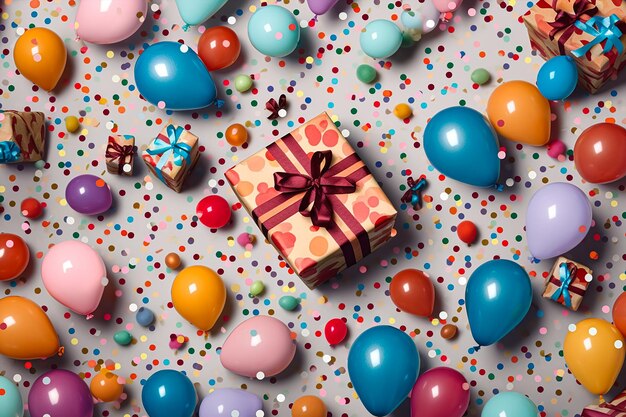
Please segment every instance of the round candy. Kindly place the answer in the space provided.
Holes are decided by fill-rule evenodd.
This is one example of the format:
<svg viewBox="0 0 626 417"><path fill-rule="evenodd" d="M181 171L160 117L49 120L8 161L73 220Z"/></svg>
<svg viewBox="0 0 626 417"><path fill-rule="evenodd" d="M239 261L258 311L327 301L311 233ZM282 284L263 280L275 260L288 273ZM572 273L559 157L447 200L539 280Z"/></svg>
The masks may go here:
<svg viewBox="0 0 626 417"><path fill-rule="evenodd" d="M223 197L216 195L211 195L204 198L198 202L196 209L196 214L200 222L206 226L213 229L218 229L225 226L230 221L231 215L231 209L227 201Z"/></svg>
<svg viewBox="0 0 626 417"><path fill-rule="evenodd" d="M124 330L115 333L113 337L115 342L120 345L125 346L129 345L132 341L132 336L128 331Z"/></svg>
<svg viewBox="0 0 626 417"><path fill-rule="evenodd" d="M16 279L24 272L28 265L30 257L29 248L20 236L8 233L0 233L0 281L7 281Z"/></svg>
<svg viewBox="0 0 626 417"><path fill-rule="evenodd" d="M71 133L75 133L79 129L80 125L78 118L74 116L69 116L65 118L66 130Z"/></svg>
<svg viewBox="0 0 626 417"><path fill-rule="evenodd" d="M255 236L251 234L245 232L240 234L237 238L237 243L241 246L247 249L249 249L249 245L253 245L255 241Z"/></svg>
<svg viewBox="0 0 626 417"><path fill-rule="evenodd" d="M565 143L560 140L557 139L550 142L547 147L547 152L549 156L556 159L563 155L564 155L567 150Z"/></svg>
<svg viewBox="0 0 626 417"><path fill-rule="evenodd" d="M478 233L476 225L471 221L465 220L460 223L457 227L457 234L460 240L469 245L473 243L476 239Z"/></svg>
<svg viewBox="0 0 626 417"><path fill-rule="evenodd" d="M117 375L105 369L94 376L90 384L90 389L92 396L103 402L110 402L118 400L123 393L124 384L120 383Z"/></svg>
<svg viewBox="0 0 626 417"><path fill-rule="evenodd" d="M394 115L398 118L402 120L408 119L413 115L411 107L407 104L403 103L399 103L401 104L396 105L393 111Z"/></svg>
<svg viewBox="0 0 626 417"><path fill-rule="evenodd" d="M489 72L485 69L481 68L474 70L471 75L471 80L475 83L479 85L483 85L489 82L490 78L491 77Z"/></svg>
<svg viewBox="0 0 626 417"><path fill-rule="evenodd" d="M20 207L21 213L24 217L31 219L35 219L41 216L43 212L43 204L34 198L25 198L22 202Z"/></svg>
<svg viewBox="0 0 626 417"><path fill-rule="evenodd" d="M258 51L266 55L274 57L283 57L288 55L296 49L300 38L300 27L294 15L288 10L283 7L275 5L269 5L257 9L248 22L248 35L251 43Z"/></svg>
<svg viewBox="0 0 626 417"><path fill-rule="evenodd" d="M368 84L373 83L376 79L378 74L375 68L369 65L365 64L361 64L357 69L357 78L362 82Z"/></svg>
<svg viewBox="0 0 626 417"><path fill-rule="evenodd" d="M345 322L338 318L333 318L326 323L324 331L325 337L328 342L331 346L336 345L340 343L345 339L347 335L348 329Z"/></svg>
<svg viewBox="0 0 626 417"><path fill-rule="evenodd" d="M292 296L286 295L288 296L282 296L279 300L279 305L284 309L288 311L292 311L296 309L299 305L301 301L297 298Z"/></svg>
<svg viewBox="0 0 626 417"><path fill-rule="evenodd" d="M444 339L449 340L455 337L457 333L458 329L456 325L451 324L447 324L442 327L442 328L440 332L441 337Z"/></svg>
<svg viewBox="0 0 626 417"><path fill-rule="evenodd" d="M250 286L250 293L252 296L256 296L261 294L264 291L265 287L263 281L257 280Z"/></svg>
<svg viewBox="0 0 626 417"><path fill-rule="evenodd" d="M181 264L181 259L179 255L175 253L171 252L172 253L168 253L165 259L165 263L167 267L174 270L175 269L179 268Z"/></svg>
<svg viewBox="0 0 626 417"><path fill-rule="evenodd" d="M252 88L253 82L252 78L248 75L240 74L235 77L234 81L236 90L239 92L246 92Z"/></svg>
<svg viewBox="0 0 626 417"><path fill-rule="evenodd" d="M293 417L326 417L327 413L326 407L324 403L319 397L310 395L308 396L303 396L294 401L291 412Z"/></svg>
<svg viewBox="0 0 626 417"><path fill-rule="evenodd" d="M400 47L402 43L402 34L399 28L392 22L387 20L379 19L368 23L360 35L360 42L361 48L366 55L376 59L381 59L389 57L395 53Z"/></svg>
<svg viewBox="0 0 626 417"><path fill-rule="evenodd" d="M104 180L94 175L84 174L74 178L68 183L65 193L65 197L69 206L77 212L88 215L95 215L103 213L111 207L112 203L112 194L109 186Z"/></svg>
<svg viewBox="0 0 626 417"><path fill-rule="evenodd" d="M245 127L242 124L236 123L231 125L227 128L225 133L225 137L228 143L233 146L240 146L244 144L248 139L248 133Z"/></svg>
<svg viewBox="0 0 626 417"><path fill-rule="evenodd" d="M154 314L150 309L144 307L140 307L142 308L139 308L136 314L136 320L138 324L144 327L148 327L149 326L153 323L155 319L155 315Z"/></svg>

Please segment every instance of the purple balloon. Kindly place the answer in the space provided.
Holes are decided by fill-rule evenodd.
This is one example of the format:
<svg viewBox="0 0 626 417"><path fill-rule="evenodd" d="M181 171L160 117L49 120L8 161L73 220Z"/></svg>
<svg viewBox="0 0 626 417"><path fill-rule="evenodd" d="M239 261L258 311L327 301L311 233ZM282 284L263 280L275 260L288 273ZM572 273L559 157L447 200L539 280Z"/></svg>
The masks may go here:
<svg viewBox="0 0 626 417"><path fill-rule="evenodd" d="M528 205L526 217L526 233L529 249L533 257L539 259L553 258L567 252L577 246L586 236L591 226L592 220L592 209L591 204L584 192L574 185L567 183L550 183L537 191L532 197Z"/></svg>
<svg viewBox="0 0 626 417"><path fill-rule="evenodd" d="M61 369L55 369L47 372L41 375L34 383L30 389L28 397L28 407L31 417L41 417L48 416L55 417L59 416L68 417L93 417L93 400L89 388L86 384L79 376L72 372Z"/></svg>
<svg viewBox="0 0 626 417"><path fill-rule="evenodd" d="M462 417L468 408L470 397L469 384L462 374L452 368L444 367L436 367L425 372L418 378L411 392L411 417Z"/></svg>
<svg viewBox="0 0 626 417"><path fill-rule="evenodd" d="M199 409L199 417L231 417L234 411L238 412L238 417L256 417L257 410L263 410L263 404L260 398L255 394L239 389L224 388L222 389L217 389L212 393L203 399Z"/></svg>
<svg viewBox="0 0 626 417"><path fill-rule="evenodd" d="M322 15L328 12L339 0L307 0L307 3L311 11L317 15Z"/></svg>
<svg viewBox="0 0 626 417"><path fill-rule="evenodd" d="M108 210L112 204L112 194L109 186L104 180L97 176L88 174L84 174L74 178L67 184L65 195L67 202L71 208L80 213L88 215L95 215L100 214Z"/></svg>

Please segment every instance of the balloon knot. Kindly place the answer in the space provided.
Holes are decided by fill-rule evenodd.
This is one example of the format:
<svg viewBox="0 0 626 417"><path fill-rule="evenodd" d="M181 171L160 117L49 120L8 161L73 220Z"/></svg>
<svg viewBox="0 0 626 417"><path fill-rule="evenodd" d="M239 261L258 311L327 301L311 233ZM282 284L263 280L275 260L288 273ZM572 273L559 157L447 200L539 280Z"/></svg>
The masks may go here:
<svg viewBox="0 0 626 417"><path fill-rule="evenodd" d="M481 346L479 345L475 346L473 348L475 352L478 352L480 350Z"/></svg>
<svg viewBox="0 0 626 417"><path fill-rule="evenodd" d="M446 16L446 12L441 12L439 17L442 22L448 22L448 20Z"/></svg>
<svg viewBox="0 0 626 417"><path fill-rule="evenodd" d="M57 352L57 354L59 357L63 356L65 352L65 348L62 346L60 346Z"/></svg>
<svg viewBox="0 0 626 417"><path fill-rule="evenodd" d="M91 320L94 316L91 312L90 314L87 314L86 317L87 320Z"/></svg>
<svg viewBox="0 0 626 417"><path fill-rule="evenodd" d="M313 20L316 22L318 22L318 16L319 15L315 14Z"/></svg>
<svg viewBox="0 0 626 417"><path fill-rule="evenodd" d="M531 256L528 258L531 263L538 263L541 261L533 256Z"/></svg>
<svg viewBox="0 0 626 417"><path fill-rule="evenodd" d="M183 31L187 32L189 30L190 26L189 24L186 24L182 26Z"/></svg>
<svg viewBox="0 0 626 417"><path fill-rule="evenodd" d="M495 184L494 187L497 191L502 192L504 188L504 185L502 184Z"/></svg>
<svg viewBox="0 0 626 417"><path fill-rule="evenodd" d="M599 397L599 401L600 403L604 403L605 401L602 394L600 394Z"/></svg>
<svg viewBox="0 0 626 417"><path fill-rule="evenodd" d="M217 101L216 99L215 105L218 109L223 107L225 103L224 100L218 99Z"/></svg>

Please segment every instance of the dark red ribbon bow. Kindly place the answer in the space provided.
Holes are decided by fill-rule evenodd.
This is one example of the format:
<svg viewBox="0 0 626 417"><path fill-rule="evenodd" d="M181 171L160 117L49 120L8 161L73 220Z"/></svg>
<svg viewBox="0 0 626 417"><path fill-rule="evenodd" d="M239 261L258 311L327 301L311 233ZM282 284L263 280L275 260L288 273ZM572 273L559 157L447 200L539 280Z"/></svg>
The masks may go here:
<svg viewBox="0 0 626 417"><path fill-rule="evenodd" d="M118 161L118 172L122 173L124 162L127 156L134 154L134 146L130 145L121 145L114 141L110 141L106 149L105 157L113 159Z"/></svg>
<svg viewBox="0 0 626 417"><path fill-rule="evenodd" d="M593 3L588 0L576 0L573 5L573 13L569 13L563 10L558 11L553 22L547 22L553 28L549 34L550 39L553 40L557 33L571 27L571 32L573 32L573 25L584 15L591 17L598 13L598 8ZM556 11L556 0L554 0L553 7ZM570 37L564 34L565 40ZM588 6L593 5L593 8ZM565 41L561 42L564 44Z"/></svg>
<svg viewBox="0 0 626 417"><path fill-rule="evenodd" d="M279 111L287 108L286 94L281 94L279 98L278 102L272 97L266 104L266 109L272 113L268 117L268 119L273 120L279 117Z"/></svg>
<svg viewBox="0 0 626 417"><path fill-rule="evenodd" d="M331 165L332 159L332 151L316 151L312 156L310 168L311 176L298 173L278 172L274 174L275 189L282 193L304 193L299 208L300 213L311 218L313 225L328 228L332 223L333 207L328 195L335 194L349 194L356 191L356 182L344 177L328 176L327 172Z"/></svg>

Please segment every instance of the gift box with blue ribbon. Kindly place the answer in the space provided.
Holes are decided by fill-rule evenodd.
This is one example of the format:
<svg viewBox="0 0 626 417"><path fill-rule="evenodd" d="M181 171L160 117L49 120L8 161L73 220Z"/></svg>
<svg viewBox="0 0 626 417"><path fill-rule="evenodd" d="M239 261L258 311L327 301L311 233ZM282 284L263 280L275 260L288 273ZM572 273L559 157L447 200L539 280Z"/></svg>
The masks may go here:
<svg viewBox="0 0 626 417"><path fill-rule="evenodd" d="M45 147L45 117L44 113L38 112L24 112L7 110L9 111L0 111L0 164L18 163L27 162L35 162L43 159Z"/></svg>
<svg viewBox="0 0 626 417"><path fill-rule="evenodd" d="M587 291L589 285L593 279L592 270L583 265L563 257L559 257L555 263L546 282L546 286L542 297L551 299L574 311L578 310Z"/></svg>

